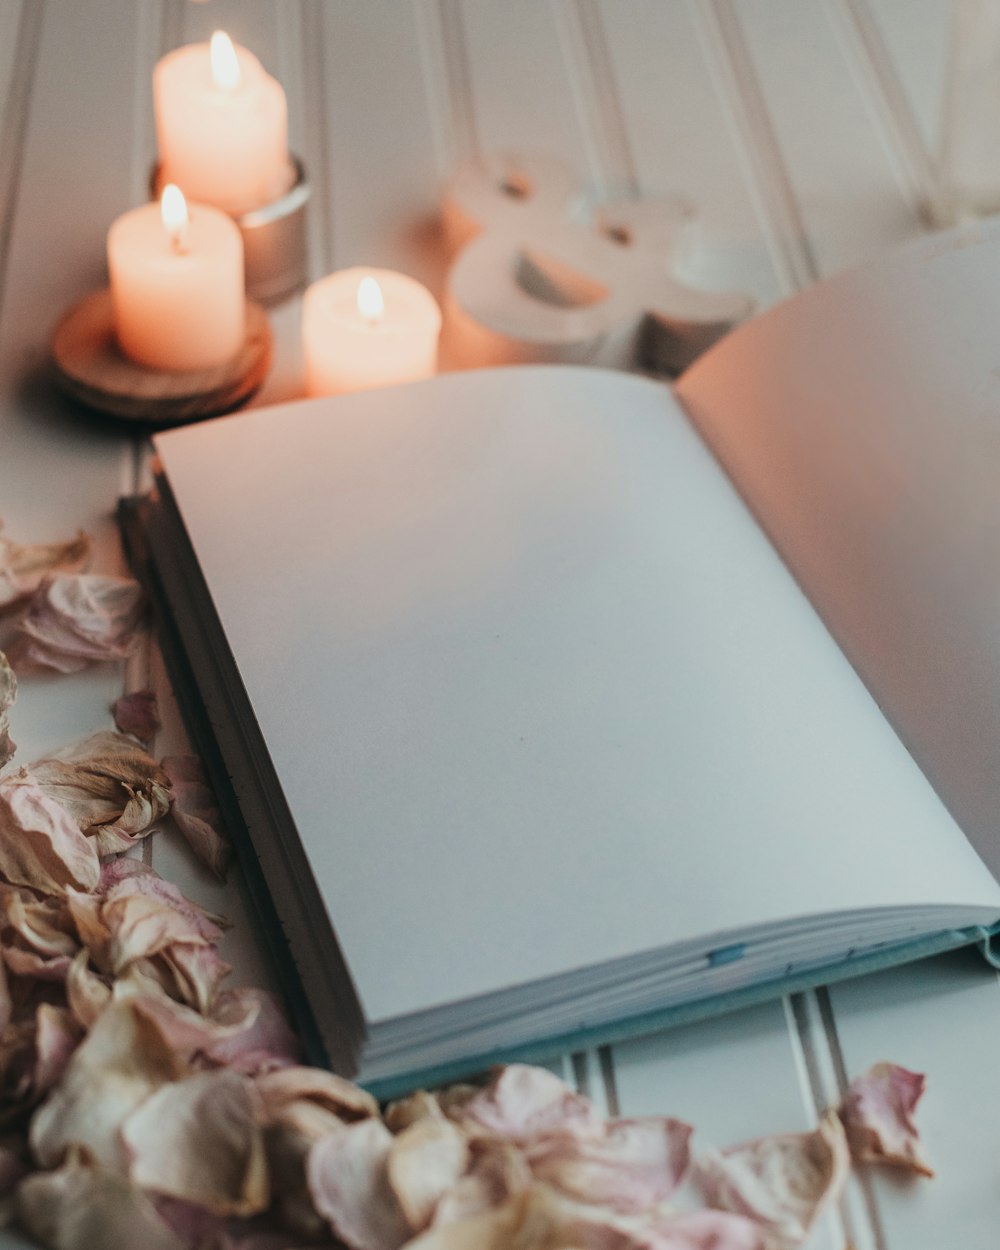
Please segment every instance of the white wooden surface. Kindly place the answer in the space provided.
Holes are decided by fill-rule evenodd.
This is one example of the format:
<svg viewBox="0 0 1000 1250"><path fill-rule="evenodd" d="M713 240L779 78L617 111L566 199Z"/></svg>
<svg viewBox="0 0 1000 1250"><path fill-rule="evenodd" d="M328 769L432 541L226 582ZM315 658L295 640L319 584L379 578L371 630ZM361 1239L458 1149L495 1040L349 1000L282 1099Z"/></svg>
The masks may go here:
<svg viewBox="0 0 1000 1250"><path fill-rule="evenodd" d="M97 428L53 394L44 373L47 332L63 307L102 280L104 230L117 213L142 199L153 144L148 75L161 52L222 26L256 52L288 89L294 146L304 156L315 187L310 220L310 272L365 262L402 268L440 289L442 268L435 230L439 185L457 158L500 148L543 150L574 162L599 187L688 192L703 209L705 242L690 271L708 287L750 289L763 307L826 274L923 231L922 203L933 194L933 147L946 52L950 0L495 0L208 0L0 0L0 513L14 539L56 539L84 526L98 536L103 568L121 565L110 512L118 494L144 482L143 452L127 438ZM715 1144L812 1123L850 1074L888 1057L930 1074L922 1121L938 1179L908 1183L873 1174L856 1182L810 1243L817 1250L994 1250L1000 1239L1000 1070L994 1059L1000 1007L997 980L967 953L769 1005L724 1020L565 1060L565 1067L601 1102L624 1113L668 1111L688 1117ZM158 658L147 651L121 672L106 666L76 678L24 680L14 728L23 760L107 723L107 704L120 690L155 683L167 713L159 750L177 750L183 739ZM226 948L238 981L263 983L269 976L234 882L218 888L165 833L148 846L153 864L191 894L237 921ZM275 311L276 368L258 402L294 397L299 387L298 300ZM0 1245L23 1244L6 1232Z"/></svg>

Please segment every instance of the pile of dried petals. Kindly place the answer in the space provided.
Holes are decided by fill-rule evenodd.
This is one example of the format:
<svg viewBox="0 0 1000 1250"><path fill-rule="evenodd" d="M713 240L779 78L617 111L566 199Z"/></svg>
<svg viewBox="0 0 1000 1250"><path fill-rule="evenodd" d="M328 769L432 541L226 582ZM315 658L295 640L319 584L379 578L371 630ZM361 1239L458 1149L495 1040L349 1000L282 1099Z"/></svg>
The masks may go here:
<svg viewBox="0 0 1000 1250"><path fill-rule="evenodd" d="M150 695L128 696L114 705L117 732L104 731L20 770L13 764L7 717L18 688L10 666L0 655L0 1224L14 1219L53 1250L185 1250L286 1250L336 1244L355 1250L737 1250L786 1250L799 1244L842 1186L851 1161L883 1162L929 1176L912 1118L924 1077L884 1063L850 1085L839 1113L828 1111L814 1131L773 1136L692 1156L692 1126L665 1116L608 1119L548 1070L516 1065L497 1070L487 1084L418 1092L381 1110L368 1093L332 1073L302 1066L298 1046L277 1004L262 990L219 988L228 969L218 954L221 918L211 916L138 860L122 856L171 814L203 859L221 874L228 855L210 792L193 759L154 760L144 749L158 725ZM30 549L0 546L0 594L28 605L21 652L33 662L64 643L62 669L97 657L93 584L65 588L44 562L83 558L75 545ZM108 601L128 606L106 633L106 656L119 652L139 607L114 587ZM36 626L52 607L82 604L89 625ZM685 1179L700 1189L705 1206L679 1210L670 1203Z"/></svg>

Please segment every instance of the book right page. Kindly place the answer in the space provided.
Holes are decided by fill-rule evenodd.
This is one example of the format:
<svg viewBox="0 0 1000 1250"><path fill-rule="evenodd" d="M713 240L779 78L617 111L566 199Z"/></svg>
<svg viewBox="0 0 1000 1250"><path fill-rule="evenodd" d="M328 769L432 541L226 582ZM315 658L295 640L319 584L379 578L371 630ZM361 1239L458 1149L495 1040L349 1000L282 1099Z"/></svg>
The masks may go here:
<svg viewBox="0 0 1000 1250"><path fill-rule="evenodd" d="M924 241L865 269L833 278L736 331L691 368L676 386L679 398L889 719L994 874L1000 876L1000 243L1000 229L977 227Z"/></svg>

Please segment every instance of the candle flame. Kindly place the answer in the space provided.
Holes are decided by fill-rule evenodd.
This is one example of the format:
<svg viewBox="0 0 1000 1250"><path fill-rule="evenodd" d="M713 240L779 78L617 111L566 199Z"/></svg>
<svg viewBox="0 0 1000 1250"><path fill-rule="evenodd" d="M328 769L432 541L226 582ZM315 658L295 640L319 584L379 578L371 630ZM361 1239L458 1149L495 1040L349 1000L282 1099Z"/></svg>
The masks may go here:
<svg viewBox="0 0 1000 1250"><path fill-rule="evenodd" d="M210 42L210 56L212 77L215 85L222 90L231 91L238 87L240 80L240 68L235 48L229 36L220 29L212 34Z"/></svg>
<svg viewBox="0 0 1000 1250"><path fill-rule="evenodd" d="M175 249L179 251L186 251L186 240L189 217L186 201L182 192L176 184L167 184L163 189L160 203L161 219Z"/></svg>
<svg viewBox="0 0 1000 1250"><path fill-rule="evenodd" d="M376 325L382 318L384 311L384 301L380 286L375 278L371 276L365 276L359 283L357 295L357 306L359 314L371 325Z"/></svg>

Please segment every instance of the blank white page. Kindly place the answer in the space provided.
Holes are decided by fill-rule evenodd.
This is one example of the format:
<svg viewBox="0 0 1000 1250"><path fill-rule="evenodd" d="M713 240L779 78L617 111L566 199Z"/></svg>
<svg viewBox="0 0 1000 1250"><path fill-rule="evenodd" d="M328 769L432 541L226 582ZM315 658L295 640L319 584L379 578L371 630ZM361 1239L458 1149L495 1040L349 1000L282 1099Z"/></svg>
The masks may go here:
<svg viewBox="0 0 1000 1250"><path fill-rule="evenodd" d="M1000 914L1000 893L663 385L603 371L542 366L451 375L411 386L262 410L161 435L155 440L368 1017L377 1020L724 930L846 908L937 903L981 908L983 920Z"/></svg>
<svg viewBox="0 0 1000 1250"><path fill-rule="evenodd" d="M802 585L987 863L1000 875L1000 228L993 224L923 241L866 267L821 284L742 328L701 359L678 383L680 398L778 545Z"/></svg>

